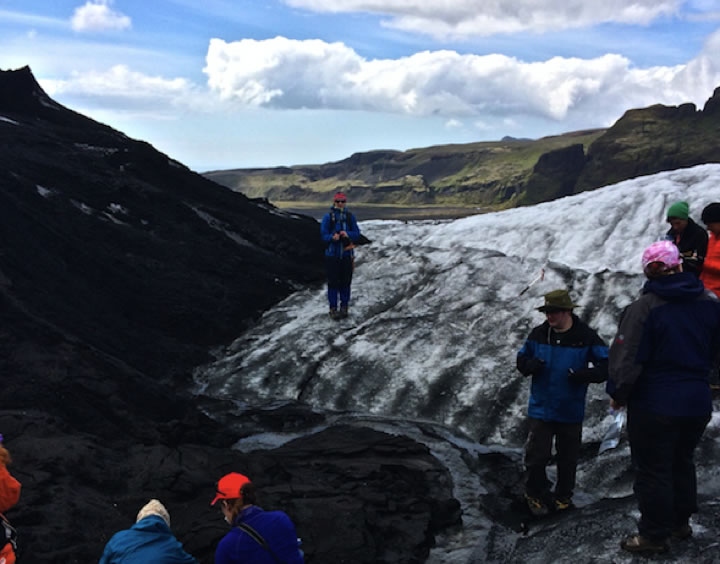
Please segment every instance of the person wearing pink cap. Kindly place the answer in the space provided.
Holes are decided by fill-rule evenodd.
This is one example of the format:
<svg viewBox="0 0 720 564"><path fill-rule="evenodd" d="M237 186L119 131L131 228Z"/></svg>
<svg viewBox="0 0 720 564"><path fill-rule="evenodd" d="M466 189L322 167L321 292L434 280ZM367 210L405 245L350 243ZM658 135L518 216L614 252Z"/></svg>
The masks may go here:
<svg viewBox="0 0 720 564"><path fill-rule="evenodd" d="M686 539L693 535L689 517L698 510L694 458L694 451L711 417L712 405L709 376L720 362L720 302L693 273L683 272L679 250L670 240L652 243L642 254L642 268L648 280L643 288L643 295L623 311L615 338L610 348L608 390L613 408L627 407L628 433L635 473L634 490L641 514L637 534L622 540L621 547L629 552L650 553L667 551L669 538Z"/></svg>
<svg viewBox="0 0 720 564"><path fill-rule="evenodd" d="M256 492L254 486L247 476L233 472L222 477L217 484L216 494L210 505L220 502L220 508L225 520L233 528L220 540L215 553L215 564L240 564L244 563L263 564L302 564L304 559L294 525L286 513L279 511L265 511L256 505Z"/></svg>
<svg viewBox="0 0 720 564"><path fill-rule="evenodd" d="M327 294L329 305L329 314L332 319L339 319L347 317L350 299L352 277L354 265L354 244L360 237L360 231L355 216L346 209L347 198L341 191L335 194L332 208L323 218L321 224L321 237L326 245L325 258L327 281ZM338 311L338 297L340 308Z"/></svg>

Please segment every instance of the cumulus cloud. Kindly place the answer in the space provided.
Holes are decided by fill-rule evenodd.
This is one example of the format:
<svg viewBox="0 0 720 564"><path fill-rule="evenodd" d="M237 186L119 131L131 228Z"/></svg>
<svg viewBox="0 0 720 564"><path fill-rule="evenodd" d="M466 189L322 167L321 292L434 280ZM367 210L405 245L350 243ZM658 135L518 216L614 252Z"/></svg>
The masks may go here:
<svg viewBox="0 0 720 564"><path fill-rule="evenodd" d="M212 38L208 50L205 70L209 87L222 99L244 107L260 107L290 109L311 108L378 111L421 116L439 115L457 119L463 116L506 118L528 116L559 121L575 116L592 115L597 119L614 120L623 109L658 103L674 104L690 101L702 103L720 82L720 31L708 39L702 54L686 64L669 67L634 68L630 60L615 53L589 59L555 57L541 62L525 62L509 56L461 54L451 50L426 51L396 59L365 59L343 43L328 43L318 40L298 41L280 37L261 41L248 39L230 43Z"/></svg>
<svg viewBox="0 0 720 564"><path fill-rule="evenodd" d="M610 125L627 109L659 103L673 105L690 101L702 105L720 83L720 30L709 37L700 55L682 65L635 68L629 59L613 53L590 59L556 57L543 61L526 62L509 56L461 54L450 50L426 51L395 59L366 59L346 45L315 40L300 41L283 38L229 42L211 39L206 58L207 87L198 85L187 79L144 74L121 64L102 72L75 72L65 80L40 80L47 92L63 101L73 100L85 107L99 107L167 119L181 111L226 112L256 108L278 109L358 110L419 117L438 116L448 129L466 123L483 130L501 122L509 129L530 122L555 122L568 128Z"/></svg>
<svg viewBox="0 0 720 564"><path fill-rule="evenodd" d="M131 27L131 19L127 16L111 9L112 0L89 0L83 6L76 8L72 17L71 22L72 28L76 31L83 32L90 31L123 30Z"/></svg>
<svg viewBox="0 0 720 564"><path fill-rule="evenodd" d="M50 96L65 96L78 98L99 106L122 108L132 113L143 112L155 113L159 118L167 110L179 108L201 110L208 108L206 92L184 78L166 78L159 76L152 76L134 71L124 65L117 65L104 72L73 72L70 78L63 80L41 80L41 85Z"/></svg>
<svg viewBox="0 0 720 564"><path fill-rule="evenodd" d="M585 0L491 0L480 2L476 0L455 0L451 2L440 2L436 0L283 0L290 6L320 12L361 12L381 14L389 18L382 23L387 26L408 31L421 33L441 38L452 37L486 36L502 33L513 33L525 31L543 32L582 27L611 22L627 24L645 25L658 18L678 13L685 0L604 0L598 3Z"/></svg>

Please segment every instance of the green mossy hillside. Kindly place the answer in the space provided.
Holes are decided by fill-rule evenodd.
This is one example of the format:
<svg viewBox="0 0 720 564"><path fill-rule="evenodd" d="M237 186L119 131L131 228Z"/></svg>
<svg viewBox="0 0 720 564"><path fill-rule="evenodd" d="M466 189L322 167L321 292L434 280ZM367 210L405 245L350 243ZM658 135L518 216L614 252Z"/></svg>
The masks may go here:
<svg viewBox="0 0 720 564"><path fill-rule="evenodd" d="M676 107L659 105L629 110L611 128L579 131L534 140L506 138L500 141L435 146L404 151L380 150L357 153L341 161L323 164L261 169L238 169L207 172L204 176L250 197L265 198L273 202L327 203L336 191L346 192L353 203L416 206L473 206L490 210L533 204L596 188L638 176L720 161L720 87L699 112L690 102Z"/></svg>

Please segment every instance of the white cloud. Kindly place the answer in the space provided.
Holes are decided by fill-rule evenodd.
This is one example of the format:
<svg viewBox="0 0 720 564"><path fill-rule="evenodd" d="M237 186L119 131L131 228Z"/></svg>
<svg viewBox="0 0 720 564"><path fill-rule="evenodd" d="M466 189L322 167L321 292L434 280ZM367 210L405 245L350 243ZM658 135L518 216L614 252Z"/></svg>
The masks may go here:
<svg viewBox="0 0 720 564"><path fill-rule="evenodd" d="M67 28L67 20L44 16L40 16L35 14L0 9L0 20L4 25L9 23L50 28Z"/></svg>
<svg viewBox="0 0 720 564"><path fill-rule="evenodd" d="M152 76L133 71L125 65L117 65L104 72L74 72L68 80L40 80L40 84L51 97L73 97L100 107L114 107L119 110L136 114L150 113L161 119L168 112L174 111L178 108L199 110L208 109L207 94L191 82L183 78L166 78L159 76Z"/></svg>
<svg viewBox="0 0 720 564"><path fill-rule="evenodd" d="M462 122L456 119L452 118L445 122L445 127L449 129L455 129L460 128L463 126Z"/></svg>
<svg viewBox="0 0 720 564"><path fill-rule="evenodd" d="M491 126L487 123L481 120L476 120L473 122L473 126L477 129L481 131L483 131L491 129Z"/></svg>
<svg viewBox="0 0 720 564"><path fill-rule="evenodd" d="M89 31L120 30L131 28L131 19L127 16L110 8L112 0L88 0L84 5L75 9L71 22L72 28L76 31L84 32Z"/></svg>
<svg viewBox="0 0 720 564"><path fill-rule="evenodd" d="M245 40L229 43L216 38L210 41L204 71L208 76L208 86L224 100L232 101L240 106L290 109L313 108L380 111L419 116L438 115L456 119L465 116L512 118L520 122L523 116L560 121L592 115L596 123L610 124L624 109L657 103L676 104L688 101L702 104L720 82L720 34L720 30L709 38L702 53L686 64L669 67L634 68L627 58L613 53L590 59L555 57L545 61L527 63L509 56L460 54L450 50L426 51L398 59L365 59L343 43L328 43L318 40L299 41L279 37L263 41Z"/></svg>
<svg viewBox="0 0 720 564"><path fill-rule="evenodd" d="M661 17L677 14L685 0L605 0L598 2L583 0L491 0L480 2L476 0L455 0L451 2L432 0L283 0L290 6L321 12L364 12L380 14L390 17L383 23L387 26L442 38L450 37L486 36L502 33L513 33L525 31L542 32L583 27L612 22L626 24L645 25Z"/></svg>

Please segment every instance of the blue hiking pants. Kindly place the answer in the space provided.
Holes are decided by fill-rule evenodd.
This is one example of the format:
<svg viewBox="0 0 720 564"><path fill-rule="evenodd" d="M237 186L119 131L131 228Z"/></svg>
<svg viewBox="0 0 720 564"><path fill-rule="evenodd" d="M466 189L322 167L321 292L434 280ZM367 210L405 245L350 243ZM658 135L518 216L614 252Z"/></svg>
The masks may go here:
<svg viewBox="0 0 720 564"><path fill-rule="evenodd" d="M326 257L326 269L328 293L328 301L331 309L337 309L338 305L338 296L340 299L340 307L348 308L350 297L350 291L352 279L353 267L352 261L353 257L348 255L341 258L337 257Z"/></svg>

